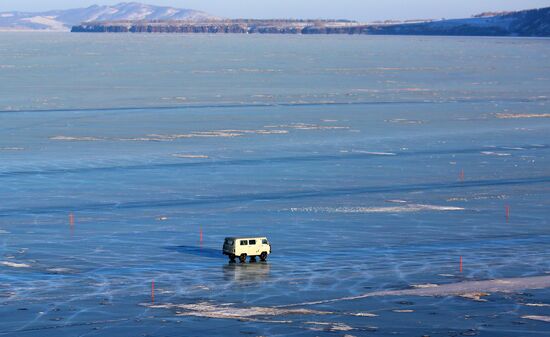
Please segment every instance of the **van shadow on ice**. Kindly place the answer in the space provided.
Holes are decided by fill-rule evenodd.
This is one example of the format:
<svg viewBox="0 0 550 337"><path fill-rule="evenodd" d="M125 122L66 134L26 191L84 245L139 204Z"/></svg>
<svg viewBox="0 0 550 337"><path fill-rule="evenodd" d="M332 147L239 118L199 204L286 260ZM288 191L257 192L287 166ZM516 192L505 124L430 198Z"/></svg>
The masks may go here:
<svg viewBox="0 0 550 337"><path fill-rule="evenodd" d="M204 257L211 258L226 259L221 250L207 247L197 246L190 246L182 245L180 246L169 246L165 247L165 249L181 253L186 254Z"/></svg>

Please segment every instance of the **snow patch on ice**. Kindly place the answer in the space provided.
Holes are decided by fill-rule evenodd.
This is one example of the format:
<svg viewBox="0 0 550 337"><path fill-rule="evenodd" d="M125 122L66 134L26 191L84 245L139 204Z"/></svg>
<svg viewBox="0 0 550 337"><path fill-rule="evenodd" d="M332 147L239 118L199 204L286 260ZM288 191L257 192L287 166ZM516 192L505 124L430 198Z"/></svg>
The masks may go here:
<svg viewBox="0 0 550 337"><path fill-rule="evenodd" d="M379 315L365 312L360 312L358 313L352 313L349 315L360 317L379 317L377 316Z"/></svg>
<svg viewBox="0 0 550 337"><path fill-rule="evenodd" d="M500 119L512 119L531 118L550 118L550 113L536 114L510 114L498 113L497 112L496 117Z"/></svg>
<svg viewBox="0 0 550 337"><path fill-rule="evenodd" d="M67 274L76 273L76 271L72 269L68 268L59 267L57 268L49 268L46 270L50 273L57 274Z"/></svg>
<svg viewBox="0 0 550 337"><path fill-rule="evenodd" d="M64 141L100 141L105 140L104 138L90 137L67 136L54 136L49 138L51 139L49 140Z"/></svg>
<svg viewBox="0 0 550 337"><path fill-rule="evenodd" d="M413 120L397 118L398 119L393 119L385 120L385 122L390 123L401 124L410 125L414 125L423 124L424 122L425 121L417 120Z"/></svg>
<svg viewBox="0 0 550 337"><path fill-rule="evenodd" d="M427 283L429 284L424 284L412 285L413 288L421 288L419 289L426 288L430 288L439 287L437 286L439 285L435 284Z"/></svg>
<svg viewBox="0 0 550 337"><path fill-rule="evenodd" d="M173 141L181 139L196 138L239 137L249 134L265 135L278 134L287 134L288 130L271 130L262 129L258 130L222 130L200 131L193 131L188 133L176 134L151 134L144 136L129 138L119 138L115 137L111 138L84 136L65 136L61 135L50 137L50 140L63 141L143 141L162 142Z"/></svg>
<svg viewBox="0 0 550 337"><path fill-rule="evenodd" d="M483 297L489 296L490 294L482 292L474 292L470 293L467 293L459 295L461 297L467 299L473 300L479 302L487 302L487 300L482 298Z"/></svg>
<svg viewBox="0 0 550 337"><path fill-rule="evenodd" d="M550 323L550 316L546 316L532 315L526 315L521 317L521 318L526 319L541 321Z"/></svg>
<svg viewBox="0 0 550 337"><path fill-rule="evenodd" d="M372 292L354 296L292 304L279 306L276 308L284 308L332 303L342 301L348 301L362 299L371 297L394 296L455 296L472 297L472 294L479 295L478 297L486 296L489 293L507 293L529 289L543 289L550 288L550 275L543 275L545 276L526 277L503 279L498 279L479 281L466 281L457 283L445 284L427 288L416 288L400 290L385 290Z"/></svg>
<svg viewBox="0 0 550 337"><path fill-rule="evenodd" d="M494 199L505 200L509 198L507 195L474 195L474 196L467 198L469 197L456 197L448 198L446 201L450 202L457 201L482 200L487 200Z"/></svg>
<svg viewBox="0 0 550 337"><path fill-rule="evenodd" d="M0 265L7 266L5 267L22 268L30 268L31 266L27 264L22 263L18 263L7 261L0 261Z"/></svg>
<svg viewBox="0 0 550 337"><path fill-rule="evenodd" d="M0 151L22 151L25 149L22 147L0 147Z"/></svg>
<svg viewBox="0 0 550 337"><path fill-rule="evenodd" d="M307 123L290 123L292 124L274 125L268 125L263 127L266 128L280 128L284 129L305 130L346 130L351 128L347 126L324 125L322 125Z"/></svg>
<svg viewBox="0 0 550 337"><path fill-rule="evenodd" d="M403 206L375 207L315 207L293 208L290 209L291 212L299 212L322 213L351 213L349 214L358 213L405 213L429 211L462 211L466 209L461 207L417 204L408 204Z"/></svg>
<svg viewBox="0 0 550 337"><path fill-rule="evenodd" d="M510 153L498 152L486 151L482 151L481 154L489 156L511 156L511 154Z"/></svg>
<svg viewBox="0 0 550 337"><path fill-rule="evenodd" d="M380 152L372 151L356 150L352 150L353 153L367 154L371 155L388 156L395 156L398 154L391 152Z"/></svg>
<svg viewBox="0 0 550 337"><path fill-rule="evenodd" d="M309 330L314 331L327 331L334 332L349 331L354 330L354 328L344 323L334 322L317 322L311 321L313 322L305 322L305 324L310 325L314 325L314 327L309 328Z"/></svg>
<svg viewBox="0 0 550 337"><path fill-rule="evenodd" d="M202 155L184 154L172 154L173 157L181 158L196 159L207 159L210 157L206 155Z"/></svg>
<svg viewBox="0 0 550 337"><path fill-rule="evenodd" d="M325 315L332 314L332 312L304 309L287 309L267 307L236 307L229 305L218 305L208 302L199 302L201 303L187 304L173 304L169 303L163 304L143 304L146 306L153 309L175 309L178 316L191 316L212 318L244 320L243 319L253 320L258 317L292 315Z"/></svg>

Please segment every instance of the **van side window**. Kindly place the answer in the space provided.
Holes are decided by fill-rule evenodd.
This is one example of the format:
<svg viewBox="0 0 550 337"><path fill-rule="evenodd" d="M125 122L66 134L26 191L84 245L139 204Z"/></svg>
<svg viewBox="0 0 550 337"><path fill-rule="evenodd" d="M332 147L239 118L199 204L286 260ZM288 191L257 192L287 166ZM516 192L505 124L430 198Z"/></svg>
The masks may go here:
<svg viewBox="0 0 550 337"><path fill-rule="evenodd" d="M268 244L268 243L267 239L262 239L262 244Z"/></svg>
<svg viewBox="0 0 550 337"><path fill-rule="evenodd" d="M246 240L241 240L240 243L241 247L243 245L248 245L248 241Z"/></svg>
<svg viewBox="0 0 550 337"><path fill-rule="evenodd" d="M256 245L256 240L249 240L249 245Z"/></svg>

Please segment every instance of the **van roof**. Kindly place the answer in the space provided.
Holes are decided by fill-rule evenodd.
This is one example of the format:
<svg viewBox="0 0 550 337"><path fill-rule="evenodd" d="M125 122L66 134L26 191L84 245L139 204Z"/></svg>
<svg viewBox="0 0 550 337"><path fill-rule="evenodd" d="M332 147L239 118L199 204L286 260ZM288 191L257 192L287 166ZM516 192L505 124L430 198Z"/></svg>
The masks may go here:
<svg viewBox="0 0 550 337"><path fill-rule="evenodd" d="M226 239L238 240L241 239L267 239L267 237L265 236L237 236L233 237L226 237Z"/></svg>

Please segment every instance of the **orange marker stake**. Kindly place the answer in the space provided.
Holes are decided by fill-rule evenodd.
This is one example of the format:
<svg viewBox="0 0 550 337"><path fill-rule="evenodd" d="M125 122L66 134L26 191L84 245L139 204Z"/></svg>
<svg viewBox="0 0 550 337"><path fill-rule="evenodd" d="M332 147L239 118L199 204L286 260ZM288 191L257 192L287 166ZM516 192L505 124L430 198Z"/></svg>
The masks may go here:
<svg viewBox="0 0 550 337"><path fill-rule="evenodd" d="M74 215L75 214L71 213L69 215L69 220L70 226L74 226Z"/></svg>
<svg viewBox="0 0 550 337"><path fill-rule="evenodd" d="M508 222L510 215L510 206L507 205L506 208L506 218Z"/></svg>
<svg viewBox="0 0 550 337"><path fill-rule="evenodd" d="M200 229L200 243L204 242L203 241L203 235L202 226Z"/></svg>
<svg viewBox="0 0 550 337"><path fill-rule="evenodd" d="M153 304L155 301L155 284L154 280L152 280L151 289L151 300Z"/></svg>
<svg viewBox="0 0 550 337"><path fill-rule="evenodd" d="M460 273L464 272L463 271L463 259L461 255L460 258L460 265L459 270L460 268Z"/></svg>
<svg viewBox="0 0 550 337"><path fill-rule="evenodd" d="M464 169L462 169L459 175L460 180L463 181L464 181L465 176Z"/></svg>

